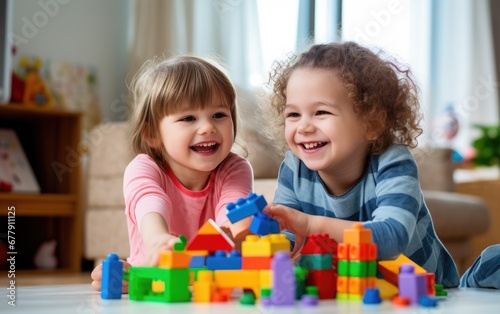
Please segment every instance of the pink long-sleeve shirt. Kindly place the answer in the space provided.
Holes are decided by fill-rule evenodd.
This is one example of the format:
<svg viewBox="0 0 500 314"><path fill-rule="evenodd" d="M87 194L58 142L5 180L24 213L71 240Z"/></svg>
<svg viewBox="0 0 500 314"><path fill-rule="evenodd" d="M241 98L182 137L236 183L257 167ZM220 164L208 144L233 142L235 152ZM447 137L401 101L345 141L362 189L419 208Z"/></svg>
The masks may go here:
<svg viewBox="0 0 500 314"><path fill-rule="evenodd" d="M212 172L207 186L202 191L192 191L185 188L170 170L164 171L148 155L142 154L137 155L126 168L124 176L124 194L126 207L125 212L127 218L130 247L130 256L127 261L132 265L142 265L146 255L146 247L142 240L139 228L141 220L147 213L156 212L162 215L166 222L170 233L184 235L189 241L209 218L213 219L220 226L228 220L225 207L227 203L234 202L241 197L245 198L253 189L253 174L249 161L231 152L226 159Z"/></svg>

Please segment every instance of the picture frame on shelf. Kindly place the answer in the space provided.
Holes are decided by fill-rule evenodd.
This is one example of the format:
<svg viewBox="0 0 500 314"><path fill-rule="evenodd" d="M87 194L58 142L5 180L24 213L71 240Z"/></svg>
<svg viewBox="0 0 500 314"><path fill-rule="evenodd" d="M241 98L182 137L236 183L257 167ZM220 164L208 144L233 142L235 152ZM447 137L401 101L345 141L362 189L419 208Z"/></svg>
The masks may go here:
<svg viewBox="0 0 500 314"><path fill-rule="evenodd" d="M0 129L0 181L3 191L3 192L22 193L40 193L40 187L20 142L14 130L10 129Z"/></svg>

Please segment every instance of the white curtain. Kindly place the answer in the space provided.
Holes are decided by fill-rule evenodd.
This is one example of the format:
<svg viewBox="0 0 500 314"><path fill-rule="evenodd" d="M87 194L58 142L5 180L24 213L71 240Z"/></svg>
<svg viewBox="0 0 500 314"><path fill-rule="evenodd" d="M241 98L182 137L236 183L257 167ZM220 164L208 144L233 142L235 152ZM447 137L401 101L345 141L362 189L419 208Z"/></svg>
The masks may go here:
<svg viewBox="0 0 500 314"><path fill-rule="evenodd" d="M167 56L182 54L191 54L208 57L215 58L222 62L228 71L236 86L248 88L257 82L262 82L265 72L262 62L258 24L257 5L255 0L246 1L224 0L207 1L203 0L149 0L143 1L135 0L134 5L134 26L129 65L129 73L133 75L147 59L157 56Z"/></svg>
<svg viewBox="0 0 500 314"><path fill-rule="evenodd" d="M425 140L432 145L448 145L460 152L468 148L477 134L472 127L475 124L497 124L499 119L498 82L496 77L489 4L488 0L420 0L412 2L412 63L416 66L422 92L422 98L425 111ZM459 132L450 142L436 137L437 129L443 127L445 112L448 106L452 106L459 124ZM421 25L422 20L430 21L429 25Z"/></svg>

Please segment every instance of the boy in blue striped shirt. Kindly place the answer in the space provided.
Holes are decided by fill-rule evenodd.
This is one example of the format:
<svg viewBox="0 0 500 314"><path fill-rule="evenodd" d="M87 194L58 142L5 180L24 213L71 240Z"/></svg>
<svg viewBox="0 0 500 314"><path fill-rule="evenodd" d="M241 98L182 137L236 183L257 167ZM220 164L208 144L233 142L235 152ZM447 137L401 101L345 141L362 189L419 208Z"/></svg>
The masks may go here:
<svg viewBox="0 0 500 314"><path fill-rule="evenodd" d="M409 150L417 145L416 137L421 134L417 86L412 79L411 72L380 52L378 55L354 42L315 45L295 59L278 67L272 79L274 84L269 113L273 114L273 134L285 139L283 149L289 149L280 168L274 202L263 210L278 221L295 245L291 255L296 257L308 235L326 233L340 243L344 229L351 228L354 222L363 221L365 227L372 230L373 240L378 245L378 259L392 259L404 254L429 272L435 273L436 282L447 287L457 287L460 281L454 261L437 236L420 187L415 160Z"/></svg>

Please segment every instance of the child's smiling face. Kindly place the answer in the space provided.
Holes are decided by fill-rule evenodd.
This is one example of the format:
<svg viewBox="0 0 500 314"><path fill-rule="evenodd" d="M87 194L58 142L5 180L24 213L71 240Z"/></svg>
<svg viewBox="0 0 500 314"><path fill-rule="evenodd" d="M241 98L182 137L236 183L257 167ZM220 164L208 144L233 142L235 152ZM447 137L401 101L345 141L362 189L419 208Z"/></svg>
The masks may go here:
<svg viewBox="0 0 500 314"><path fill-rule="evenodd" d="M369 146L365 136L366 128L353 109L352 101L348 97L345 87L332 70L326 70L310 68L299 68L293 72L288 82L286 90L286 106L284 111L285 119L285 137L288 145L294 154L305 163L308 168L324 175L347 175L362 172L364 168Z"/></svg>
<svg viewBox="0 0 500 314"><path fill-rule="evenodd" d="M192 176L199 172L208 173L216 168L228 155L231 149L234 139L233 123L230 109L219 100L215 100L208 106L203 109L184 109L178 112L165 116L160 123L160 130L162 143L166 153L166 160L169 166L177 177L182 181L183 175Z"/></svg>

